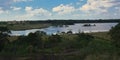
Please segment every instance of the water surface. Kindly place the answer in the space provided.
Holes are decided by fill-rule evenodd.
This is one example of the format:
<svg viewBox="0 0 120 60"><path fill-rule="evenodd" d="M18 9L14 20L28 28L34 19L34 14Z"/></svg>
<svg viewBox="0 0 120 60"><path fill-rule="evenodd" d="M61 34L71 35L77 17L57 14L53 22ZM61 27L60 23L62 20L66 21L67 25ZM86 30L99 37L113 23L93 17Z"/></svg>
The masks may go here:
<svg viewBox="0 0 120 60"><path fill-rule="evenodd" d="M87 23L77 23L73 25L69 25L67 26L63 25L62 27L58 26L57 27L55 26L51 26L47 28L39 29L32 29L26 30L14 31L10 31L13 33L10 35L27 35L31 32L42 31L46 32L48 34L52 34L64 32L72 31L74 33L83 32L87 33L94 32L105 32L110 30L112 26L113 28L116 24L117 26L117 23L89 23L92 25L96 24L95 25L97 26L82 26L85 24L89 24Z"/></svg>

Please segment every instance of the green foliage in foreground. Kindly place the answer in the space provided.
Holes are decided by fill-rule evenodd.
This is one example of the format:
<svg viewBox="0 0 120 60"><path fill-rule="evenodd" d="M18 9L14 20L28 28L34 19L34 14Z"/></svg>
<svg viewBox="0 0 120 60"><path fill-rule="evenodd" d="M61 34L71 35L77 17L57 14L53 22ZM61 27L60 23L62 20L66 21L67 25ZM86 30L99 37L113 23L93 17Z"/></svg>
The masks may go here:
<svg viewBox="0 0 120 60"><path fill-rule="evenodd" d="M112 39L114 44L118 47L120 47L120 22L119 24L112 28L109 33L110 33Z"/></svg>
<svg viewBox="0 0 120 60"><path fill-rule="evenodd" d="M14 59L11 60L25 60L25 59L32 60L119 60L120 58L120 48L115 45L114 45L112 40L107 40L103 38L103 39L93 36L89 34L80 33L78 34L68 34L64 33L60 35L46 35L46 33L41 31L38 31L34 33L31 33L27 36L19 36L18 39L17 39L13 41L10 41L6 38L9 36L7 36L2 33L1 32L0 36L2 36L0 40L0 55L3 56L2 59L5 56L14 56ZM20 58L24 58L24 59L20 59ZM5 40L2 40L3 39ZM18 57L19 56L21 57Z"/></svg>

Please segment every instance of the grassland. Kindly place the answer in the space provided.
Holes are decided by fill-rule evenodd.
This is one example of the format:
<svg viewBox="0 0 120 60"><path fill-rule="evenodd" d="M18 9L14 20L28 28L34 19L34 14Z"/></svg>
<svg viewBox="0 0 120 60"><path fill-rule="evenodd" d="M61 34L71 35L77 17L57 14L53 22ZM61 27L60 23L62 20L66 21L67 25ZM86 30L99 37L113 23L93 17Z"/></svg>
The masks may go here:
<svg viewBox="0 0 120 60"><path fill-rule="evenodd" d="M50 26L50 24L16 24L18 25L8 26L9 29L14 30L21 30L32 29L36 29L45 28Z"/></svg>
<svg viewBox="0 0 120 60"><path fill-rule="evenodd" d="M32 29L36 29L45 28L50 26L52 25L48 23L42 24L30 24L24 23L26 24L6 24L0 25L1 26L7 26L9 28L7 29L14 30L23 30Z"/></svg>
<svg viewBox="0 0 120 60"><path fill-rule="evenodd" d="M13 55L8 55L6 59L6 55L4 56L1 52L0 55L3 55L0 59L9 60L7 59L18 60L120 60L119 52L120 49L115 47L112 43L112 39L111 41L110 36L108 33L109 32L100 32L96 33L91 33L87 35L91 35L95 37L95 39L90 41L87 45L85 45L87 40L86 41L82 40L84 41L77 41L78 35L74 34L66 34L60 35L62 39L62 42L59 43L55 46L51 48L45 48L36 50L40 52L34 53L36 52L32 53L26 54L25 53ZM42 35L42 40L49 40L49 37L51 36L48 36L44 35L43 37ZM15 36L11 37L8 38L11 40L11 41L16 40L19 38ZM23 49L24 50L20 50L20 52L25 50ZM7 51L6 54L8 54ZM79 44L80 42L80 46Z"/></svg>
<svg viewBox="0 0 120 60"><path fill-rule="evenodd" d="M94 33L88 33L91 35L97 38L105 40L111 40L111 38L109 34L109 32L94 32L96 33L92 32Z"/></svg>

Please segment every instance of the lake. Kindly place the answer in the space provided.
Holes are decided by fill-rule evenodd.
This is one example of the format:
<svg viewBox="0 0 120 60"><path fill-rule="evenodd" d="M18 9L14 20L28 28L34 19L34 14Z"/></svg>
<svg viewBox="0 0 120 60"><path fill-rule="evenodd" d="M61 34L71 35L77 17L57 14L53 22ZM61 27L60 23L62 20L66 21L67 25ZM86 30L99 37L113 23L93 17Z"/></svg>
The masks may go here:
<svg viewBox="0 0 120 60"><path fill-rule="evenodd" d="M116 24L117 26L117 23L89 23L92 25L96 25L94 26L84 26L85 24L89 24L87 23L77 23L73 25L69 25L65 26L67 25L59 26L51 26L47 28L39 29L31 29L27 30L13 31L12 29L11 34L13 36L27 35L32 32L40 31L44 31L45 32L49 35L58 33L72 31L74 33L82 32L86 33L97 32L106 32L110 30L112 26L113 28Z"/></svg>

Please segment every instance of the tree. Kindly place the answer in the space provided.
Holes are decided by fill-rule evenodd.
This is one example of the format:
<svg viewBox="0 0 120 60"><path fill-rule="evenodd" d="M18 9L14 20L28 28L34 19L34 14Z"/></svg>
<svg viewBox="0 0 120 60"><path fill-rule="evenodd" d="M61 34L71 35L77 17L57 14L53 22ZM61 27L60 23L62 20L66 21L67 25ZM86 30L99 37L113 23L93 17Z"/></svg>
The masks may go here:
<svg viewBox="0 0 120 60"><path fill-rule="evenodd" d="M10 30L6 27L0 27L0 52L4 47L5 45L9 43L9 40L6 38L9 37L8 33L10 33Z"/></svg>
<svg viewBox="0 0 120 60"><path fill-rule="evenodd" d="M73 32L71 30L66 33L68 34L72 34Z"/></svg>
<svg viewBox="0 0 120 60"><path fill-rule="evenodd" d="M35 47L40 47L41 45L41 35L40 34L35 32L36 33L30 33L27 37L27 42L31 45Z"/></svg>
<svg viewBox="0 0 120 60"><path fill-rule="evenodd" d="M46 35L46 33L42 31L36 31L35 33L31 33L27 36L26 43L28 43L28 44L33 46L35 48L42 48L43 44L42 37L44 35Z"/></svg>
<svg viewBox="0 0 120 60"><path fill-rule="evenodd" d="M87 46L90 41L94 40L94 37L90 35L83 33L79 33L78 35L78 39L77 40L79 44L79 46L83 47Z"/></svg>
<svg viewBox="0 0 120 60"><path fill-rule="evenodd" d="M111 34L111 39L112 39L114 44L118 47L120 47L120 23L118 24L114 27L113 26L109 32L110 36Z"/></svg>
<svg viewBox="0 0 120 60"><path fill-rule="evenodd" d="M10 33L10 30L6 27L0 27L0 33Z"/></svg>
<svg viewBox="0 0 120 60"><path fill-rule="evenodd" d="M47 48L51 47L55 47L56 45L62 41L60 35L53 35L49 36L48 40L44 43L46 43L45 46Z"/></svg>
<svg viewBox="0 0 120 60"><path fill-rule="evenodd" d="M42 37L42 36L47 33L41 31L37 31L34 33L29 33L28 36L19 36L19 38L13 42L14 46L13 44L13 49L17 50L18 51L29 52L29 53L33 52L37 52L39 49L43 48L42 45L43 44Z"/></svg>

